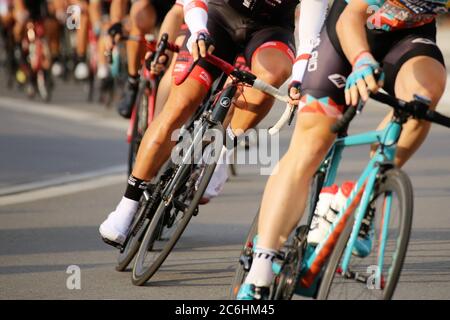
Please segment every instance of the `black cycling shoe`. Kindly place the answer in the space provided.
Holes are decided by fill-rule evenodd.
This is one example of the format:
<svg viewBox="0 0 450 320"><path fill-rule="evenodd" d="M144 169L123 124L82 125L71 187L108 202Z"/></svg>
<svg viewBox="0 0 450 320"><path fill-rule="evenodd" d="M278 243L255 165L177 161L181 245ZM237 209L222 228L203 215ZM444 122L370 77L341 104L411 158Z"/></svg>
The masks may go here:
<svg viewBox="0 0 450 320"><path fill-rule="evenodd" d="M129 79L128 83L126 86L120 101L119 100L118 109L118 113L123 117L127 119L131 118L132 110L137 96L138 90L138 80L136 79ZM136 83L132 83L132 81L134 82Z"/></svg>

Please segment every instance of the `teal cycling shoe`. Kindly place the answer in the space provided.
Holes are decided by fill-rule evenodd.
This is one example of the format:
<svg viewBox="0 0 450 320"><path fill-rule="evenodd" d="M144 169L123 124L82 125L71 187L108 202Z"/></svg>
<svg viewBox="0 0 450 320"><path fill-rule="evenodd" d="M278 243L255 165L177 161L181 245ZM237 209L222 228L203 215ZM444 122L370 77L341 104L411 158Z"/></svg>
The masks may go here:
<svg viewBox="0 0 450 320"><path fill-rule="evenodd" d="M255 285L251 284L244 284L246 283L242 284L237 295L237 300L267 300L269 295L269 288L265 287L256 287Z"/></svg>
<svg viewBox="0 0 450 320"><path fill-rule="evenodd" d="M368 256L371 253L373 245L374 233L373 220L375 212L375 208L371 206L368 209L366 214L361 224L360 231L357 239L354 245L352 252L355 256L363 258Z"/></svg>
<svg viewBox="0 0 450 320"><path fill-rule="evenodd" d="M356 241L352 251L353 255L363 258L368 256L371 253L373 245L374 234L374 230L372 227L367 234L363 237L359 236Z"/></svg>

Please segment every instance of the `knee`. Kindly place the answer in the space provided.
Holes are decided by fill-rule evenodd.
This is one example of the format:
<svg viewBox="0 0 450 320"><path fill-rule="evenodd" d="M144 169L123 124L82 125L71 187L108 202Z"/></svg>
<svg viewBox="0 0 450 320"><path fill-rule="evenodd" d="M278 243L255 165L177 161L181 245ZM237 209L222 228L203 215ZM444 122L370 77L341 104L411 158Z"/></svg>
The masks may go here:
<svg viewBox="0 0 450 320"><path fill-rule="evenodd" d="M130 12L130 16L133 26L139 30L143 34L151 31L156 23L156 16L154 11L149 4L147 0L139 0L132 5Z"/></svg>
<svg viewBox="0 0 450 320"><path fill-rule="evenodd" d="M166 124L171 128L183 125L184 119L191 113L191 110L195 104L195 100L185 96L184 97L178 94L171 94L168 99L162 111L162 115L163 119L162 122Z"/></svg>
<svg viewBox="0 0 450 320"><path fill-rule="evenodd" d="M413 92L418 95L423 96L431 100L430 110L431 109L435 109L439 102L445 90L445 87L446 79L441 80L443 81L437 81L432 84L421 86L416 87L414 91Z"/></svg>
<svg viewBox="0 0 450 320"><path fill-rule="evenodd" d="M310 137L305 137L302 141L301 146L293 145L290 146L286 156L291 164L291 174L299 180L307 178L310 179L326 155L329 149L330 145L329 139L323 139L318 136L312 136Z"/></svg>
<svg viewBox="0 0 450 320"><path fill-rule="evenodd" d="M272 68L271 70L263 69L255 70L255 74L262 80L274 86L278 87L282 85L289 77L291 74L291 68L286 66L280 66L277 68Z"/></svg>
<svg viewBox="0 0 450 320"><path fill-rule="evenodd" d="M447 72L442 64L436 60L428 57L417 57L411 59L404 64L398 73L395 85L395 90L396 96L404 100L412 100L415 94L426 97L431 100L431 108L435 108L437 105L445 90L447 76Z"/></svg>

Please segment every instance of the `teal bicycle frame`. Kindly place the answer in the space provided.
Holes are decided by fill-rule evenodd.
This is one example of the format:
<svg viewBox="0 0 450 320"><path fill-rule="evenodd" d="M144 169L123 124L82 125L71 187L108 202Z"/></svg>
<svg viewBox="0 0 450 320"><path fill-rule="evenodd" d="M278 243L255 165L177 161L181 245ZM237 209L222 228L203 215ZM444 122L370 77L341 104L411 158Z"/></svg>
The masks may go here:
<svg viewBox="0 0 450 320"><path fill-rule="evenodd" d="M340 210L325 239L318 245L314 248L311 248L310 254L306 258L302 266L300 283L302 288L310 288L317 278L329 256L323 257L322 250L327 246L334 245L330 242L330 238L335 237L340 234L337 227L345 226L347 220L355 210L356 205L355 220L351 234L341 261L342 274L346 274L352 255L352 250L357 239L361 224L373 194L376 181L382 168L386 166L392 166L394 160L397 147L397 143L402 130L401 122L394 117L383 130L367 132L337 139L330 150L327 156L320 166L319 170L325 174L324 186L330 186L335 182L339 165L342 157L343 150L347 147L370 145L377 142L379 145L375 153L361 175L354 187L344 207ZM392 195L387 195L386 199L378 258L378 267L375 275L376 279L380 279L383 264L384 250L386 245Z"/></svg>

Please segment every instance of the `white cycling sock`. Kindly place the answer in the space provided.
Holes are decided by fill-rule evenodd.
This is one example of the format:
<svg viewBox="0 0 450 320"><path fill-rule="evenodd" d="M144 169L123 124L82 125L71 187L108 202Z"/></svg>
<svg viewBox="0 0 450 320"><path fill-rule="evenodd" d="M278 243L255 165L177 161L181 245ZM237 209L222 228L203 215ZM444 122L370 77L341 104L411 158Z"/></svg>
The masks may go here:
<svg viewBox="0 0 450 320"><path fill-rule="evenodd" d="M259 287L269 287L272 281L273 277L272 264L277 251L272 249L261 248L257 247L254 253L252 265L250 270L245 281L246 284L252 284Z"/></svg>
<svg viewBox="0 0 450 320"><path fill-rule="evenodd" d="M132 219L138 207L139 202L134 200L129 199L123 196L121 200L115 210L110 216L111 221L118 230L118 231L125 234L128 229Z"/></svg>

